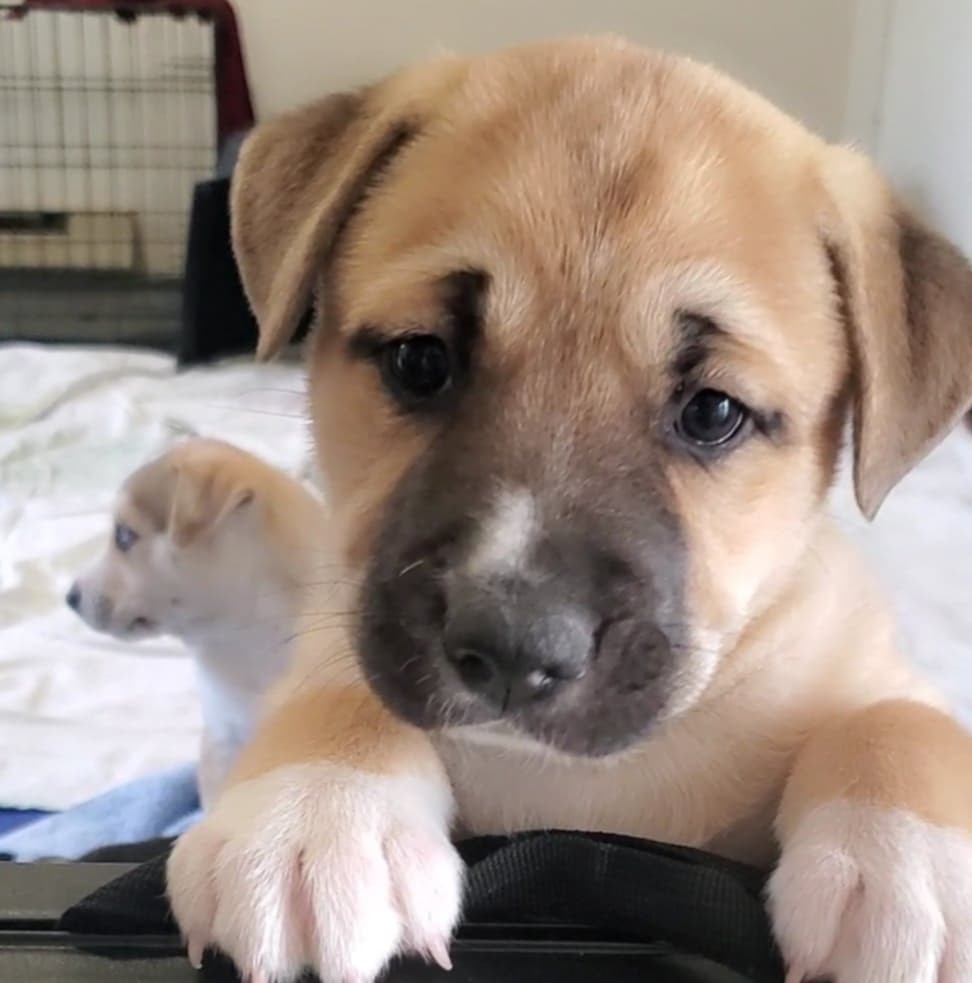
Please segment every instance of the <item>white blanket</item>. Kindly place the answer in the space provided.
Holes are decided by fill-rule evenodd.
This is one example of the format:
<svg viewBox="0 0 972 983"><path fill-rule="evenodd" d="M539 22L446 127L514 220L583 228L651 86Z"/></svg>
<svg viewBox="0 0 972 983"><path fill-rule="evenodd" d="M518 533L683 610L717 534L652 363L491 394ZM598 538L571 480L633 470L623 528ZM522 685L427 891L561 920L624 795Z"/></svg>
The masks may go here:
<svg viewBox="0 0 972 983"><path fill-rule="evenodd" d="M13 346L0 348L0 806L64 808L121 782L194 757L199 725L191 663L169 639L126 645L90 632L60 600L73 575L101 545L112 495L126 475L180 436L193 431L232 440L294 473L306 469L309 439L303 417L303 379L297 366L255 366L243 361L177 374L167 356L105 350ZM972 567L972 440L964 430L957 433L893 493L875 525L869 529L855 516L845 485L835 497L835 512L873 555L899 604L906 638L916 658L952 696L965 720L972 724L972 611L967 597Z"/></svg>

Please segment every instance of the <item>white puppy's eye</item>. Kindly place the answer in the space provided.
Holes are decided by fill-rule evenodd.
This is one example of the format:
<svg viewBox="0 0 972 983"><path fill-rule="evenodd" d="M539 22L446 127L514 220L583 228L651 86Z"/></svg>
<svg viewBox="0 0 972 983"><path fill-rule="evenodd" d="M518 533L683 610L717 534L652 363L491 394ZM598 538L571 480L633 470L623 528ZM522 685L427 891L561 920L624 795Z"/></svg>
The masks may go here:
<svg viewBox="0 0 972 983"><path fill-rule="evenodd" d="M114 530L114 543L117 549L121 552L127 552L135 543L139 537L137 533L129 526L122 523L116 523Z"/></svg>

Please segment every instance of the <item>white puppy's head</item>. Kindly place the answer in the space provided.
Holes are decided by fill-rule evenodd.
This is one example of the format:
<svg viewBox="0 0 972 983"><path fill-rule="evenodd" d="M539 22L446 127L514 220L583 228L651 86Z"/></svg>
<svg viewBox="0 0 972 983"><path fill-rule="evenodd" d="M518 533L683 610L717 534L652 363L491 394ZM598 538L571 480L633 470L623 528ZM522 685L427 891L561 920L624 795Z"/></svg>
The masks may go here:
<svg viewBox="0 0 972 983"><path fill-rule="evenodd" d="M295 484L253 456L220 441L193 438L134 472L123 485L115 503L111 536L102 554L78 577L67 594L67 603L93 628L127 640L159 633L186 636L216 619L239 618L249 611L259 592L277 590L281 578L290 578L283 560L279 532L273 502L273 482Z"/></svg>

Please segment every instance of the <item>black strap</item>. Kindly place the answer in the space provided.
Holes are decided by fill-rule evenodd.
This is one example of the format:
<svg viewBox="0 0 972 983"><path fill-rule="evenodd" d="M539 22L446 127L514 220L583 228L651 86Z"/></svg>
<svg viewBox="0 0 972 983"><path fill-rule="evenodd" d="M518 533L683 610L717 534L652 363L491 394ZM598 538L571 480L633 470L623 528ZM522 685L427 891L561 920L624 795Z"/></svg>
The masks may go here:
<svg viewBox="0 0 972 983"><path fill-rule="evenodd" d="M587 930L589 937L623 941L664 942L683 952L705 957L757 983L779 983L783 975L763 904L764 877L760 872L695 850L619 836L562 832L546 832L468 840L458 845L468 868L463 924L468 932L484 925L502 924L515 932L515 926L558 925ZM92 893L62 915L61 929L80 934L156 934L176 931L164 894L165 853Z"/></svg>

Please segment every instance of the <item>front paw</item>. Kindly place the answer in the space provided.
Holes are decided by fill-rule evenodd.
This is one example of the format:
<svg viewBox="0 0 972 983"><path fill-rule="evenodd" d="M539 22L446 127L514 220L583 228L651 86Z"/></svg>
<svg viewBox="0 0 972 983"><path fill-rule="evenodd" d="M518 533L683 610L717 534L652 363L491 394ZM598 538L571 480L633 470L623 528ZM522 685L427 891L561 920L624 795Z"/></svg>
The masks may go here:
<svg viewBox="0 0 972 983"><path fill-rule="evenodd" d="M838 800L815 807L802 821L788 842L769 886L769 903L775 932L789 970L788 983L825 977L840 983L972 983L972 838L960 830L932 825L911 813Z"/></svg>
<svg viewBox="0 0 972 983"><path fill-rule="evenodd" d="M189 945L190 959L197 965L206 946L219 948L234 960L244 977L252 981L294 980L306 967L315 970L326 983L370 983L394 955L414 953L448 966L448 942L460 908L462 864L447 836L450 804L447 789L420 778L388 777L321 764L286 767L230 788L210 814L177 842L168 864L168 889L174 915Z"/></svg>

